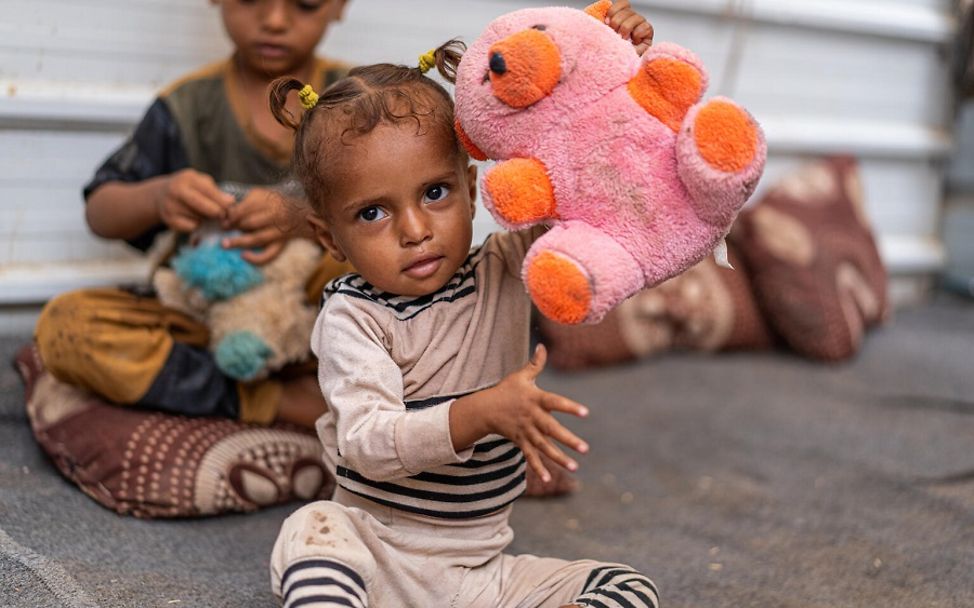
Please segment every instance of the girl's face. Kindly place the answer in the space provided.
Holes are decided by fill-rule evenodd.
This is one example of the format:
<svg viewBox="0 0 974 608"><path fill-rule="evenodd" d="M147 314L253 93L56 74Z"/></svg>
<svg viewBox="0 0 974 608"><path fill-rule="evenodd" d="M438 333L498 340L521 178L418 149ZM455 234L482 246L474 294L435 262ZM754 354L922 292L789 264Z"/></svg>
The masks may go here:
<svg viewBox="0 0 974 608"><path fill-rule="evenodd" d="M348 260L365 279L381 290L399 295L423 296L441 289L464 262L470 250L476 190L476 167L463 163L452 142L430 129L418 136L414 122L401 125L380 124L369 134L355 137L342 151L339 164L328 168L342 177L324 204L324 213L312 215L311 222L322 245L340 261Z"/></svg>
<svg viewBox="0 0 974 608"><path fill-rule="evenodd" d="M331 23L340 19L347 0L210 0L220 6L225 28L237 51L237 55L250 70L268 77L275 77L294 73L313 57L314 50Z"/></svg>

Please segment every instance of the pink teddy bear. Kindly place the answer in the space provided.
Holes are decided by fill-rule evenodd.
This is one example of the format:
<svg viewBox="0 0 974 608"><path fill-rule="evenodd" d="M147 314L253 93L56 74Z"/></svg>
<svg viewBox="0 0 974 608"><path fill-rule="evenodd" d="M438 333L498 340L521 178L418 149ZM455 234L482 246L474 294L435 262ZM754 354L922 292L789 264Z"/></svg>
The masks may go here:
<svg viewBox="0 0 974 608"><path fill-rule="evenodd" d="M521 272L530 295L543 314L562 323L597 323L613 307L636 292L681 273L721 246L737 213L754 190L766 161L766 142L754 118L731 100L719 97L700 104L708 77L696 55L674 44L658 44L638 58L633 46L604 24L611 0L602 0L582 11L568 8L530 8L497 18L466 52L458 69L456 95L457 133L473 158L499 160L482 178L484 204L501 225L517 231L542 222L553 226L529 249Z"/></svg>

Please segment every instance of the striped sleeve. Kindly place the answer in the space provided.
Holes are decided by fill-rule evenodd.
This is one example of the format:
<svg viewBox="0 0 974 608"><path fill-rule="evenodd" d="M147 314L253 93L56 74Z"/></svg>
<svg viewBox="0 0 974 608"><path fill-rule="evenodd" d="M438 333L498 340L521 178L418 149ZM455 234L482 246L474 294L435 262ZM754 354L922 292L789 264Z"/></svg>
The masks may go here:
<svg viewBox="0 0 974 608"><path fill-rule="evenodd" d="M417 411L407 411L404 401L402 373L384 345L384 333L379 321L347 297L337 294L327 299L313 333L312 347L319 360L319 383L335 422L339 463L364 474L371 480L379 482L404 478L438 466L465 462L473 453L472 447L459 454L453 448L449 425L449 410L453 400Z"/></svg>

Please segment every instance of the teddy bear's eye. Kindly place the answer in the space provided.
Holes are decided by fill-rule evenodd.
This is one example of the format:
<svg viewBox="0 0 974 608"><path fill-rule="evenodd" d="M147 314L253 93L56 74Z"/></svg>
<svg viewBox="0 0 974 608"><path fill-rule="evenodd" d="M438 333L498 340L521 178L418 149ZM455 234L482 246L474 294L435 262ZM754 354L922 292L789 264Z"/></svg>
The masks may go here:
<svg viewBox="0 0 974 608"><path fill-rule="evenodd" d="M546 31L547 28L548 27L542 24L539 24L537 25L532 26L532 29L535 29L541 31Z"/></svg>

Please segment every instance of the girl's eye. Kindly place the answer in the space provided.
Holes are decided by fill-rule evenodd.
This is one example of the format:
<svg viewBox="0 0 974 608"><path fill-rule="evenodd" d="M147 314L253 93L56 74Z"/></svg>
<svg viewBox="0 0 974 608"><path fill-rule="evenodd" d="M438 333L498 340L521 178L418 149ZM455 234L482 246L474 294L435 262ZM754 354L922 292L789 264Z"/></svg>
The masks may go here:
<svg viewBox="0 0 974 608"><path fill-rule="evenodd" d="M358 217L365 222L374 222L386 217L386 212L377 206L371 206L363 209L358 212Z"/></svg>
<svg viewBox="0 0 974 608"><path fill-rule="evenodd" d="M313 12L319 9L326 2L321 0L300 0L296 3L300 9L307 12Z"/></svg>
<svg viewBox="0 0 974 608"><path fill-rule="evenodd" d="M443 199L448 195L450 191L449 187L443 184L437 184L427 189L425 195L425 200L429 202L435 202Z"/></svg>

